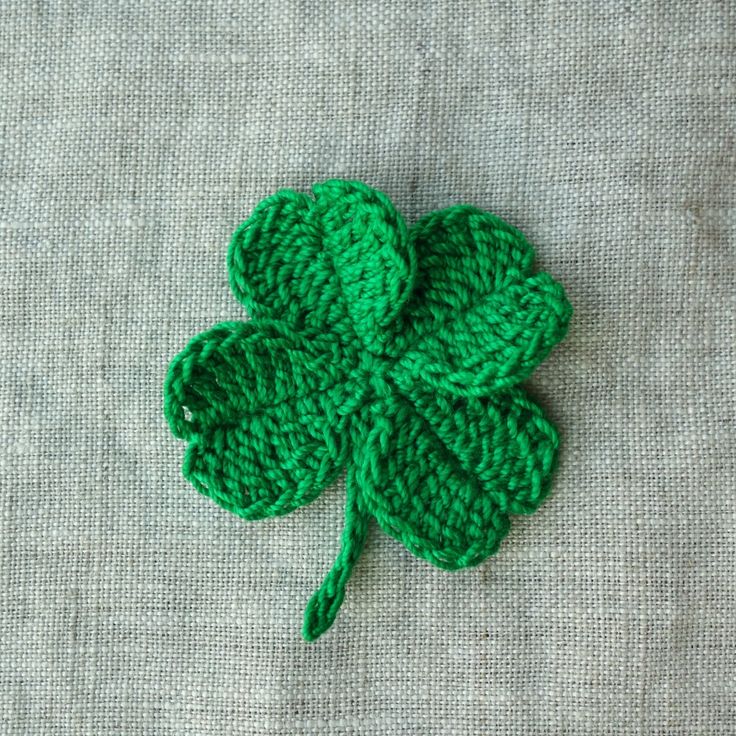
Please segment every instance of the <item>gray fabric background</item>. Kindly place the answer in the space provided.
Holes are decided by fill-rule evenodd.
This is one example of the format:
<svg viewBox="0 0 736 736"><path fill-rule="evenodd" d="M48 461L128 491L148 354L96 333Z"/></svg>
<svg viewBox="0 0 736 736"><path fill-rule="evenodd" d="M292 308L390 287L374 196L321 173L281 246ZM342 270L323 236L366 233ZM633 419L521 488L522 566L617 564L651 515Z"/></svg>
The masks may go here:
<svg viewBox="0 0 736 736"><path fill-rule="evenodd" d="M395 736L474 734L736 734L736 322L736 11L730 2L412 2L26 2L7 0L0 10L0 530L0 731L4 734L384 734ZM344 491L335 487L313 505L282 519L246 525L196 494L179 475L184 446L169 434L161 413L161 386L168 362L195 333L242 312L227 288L225 256L230 233L260 199L281 186L302 187L331 176L358 177L387 192L411 222L427 210L466 201L492 210L522 229L537 246L538 263L563 281L577 310L569 337L529 385L561 429L564 449L553 496L535 516L517 521L499 556L476 569L448 575L414 558L395 542L374 531L333 630L313 646L299 639L303 607L337 552Z"/></svg>

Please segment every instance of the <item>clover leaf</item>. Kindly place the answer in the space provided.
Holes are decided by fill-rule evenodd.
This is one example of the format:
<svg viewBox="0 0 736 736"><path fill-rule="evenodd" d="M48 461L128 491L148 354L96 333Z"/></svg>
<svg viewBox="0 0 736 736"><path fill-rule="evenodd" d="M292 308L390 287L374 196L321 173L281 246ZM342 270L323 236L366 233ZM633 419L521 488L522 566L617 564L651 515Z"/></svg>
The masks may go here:
<svg viewBox="0 0 736 736"><path fill-rule="evenodd" d="M559 443L556 430L518 386L565 335L572 312L562 286L545 273L532 273L533 249L519 231L487 212L463 204L428 214L409 229L386 196L359 182L331 180L313 187L313 197L285 189L262 201L233 236L228 255L231 288L253 319L220 324L193 339L171 363L165 384L164 410L174 435L189 442L182 472L199 491L246 520L282 515L312 501L344 472L346 480L345 522L337 560L305 610L303 637L313 641L331 626L343 600L346 584L363 548L371 518L416 555L448 571L478 564L497 550L509 527L509 515L533 513L548 492Z"/></svg>

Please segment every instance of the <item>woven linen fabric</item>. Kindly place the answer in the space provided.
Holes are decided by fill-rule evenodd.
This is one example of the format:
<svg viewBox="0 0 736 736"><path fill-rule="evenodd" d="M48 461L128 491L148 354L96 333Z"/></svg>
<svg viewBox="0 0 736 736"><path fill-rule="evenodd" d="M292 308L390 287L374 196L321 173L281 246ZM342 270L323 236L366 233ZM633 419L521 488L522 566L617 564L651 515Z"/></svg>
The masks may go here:
<svg viewBox="0 0 736 736"><path fill-rule="evenodd" d="M703 0L669 2L329 2L265 1L9 2L0 6L0 315L0 730L3 734L370 735L734 734L736 727L736 13L732 3ZM494 212L523 231L536 246L537 266L560 278L576 311L567 337L526 386L561 432L562 449L552 494L534 517L517 519L499 554L476 568L448 574L416 558L387 536L372 531L335 627L313 645L300 639L302 608L337 554L345 493L341 483L290 517L247 524L197 494L181 476L182 445L171 437L162 414L162 384L168 363L192 335L221 320L244 318L227 285L226 252L231 233L261 199L281 187L302 189L330 177L358 178L387 193L411 223L428 211L464 201Z"/></svg>

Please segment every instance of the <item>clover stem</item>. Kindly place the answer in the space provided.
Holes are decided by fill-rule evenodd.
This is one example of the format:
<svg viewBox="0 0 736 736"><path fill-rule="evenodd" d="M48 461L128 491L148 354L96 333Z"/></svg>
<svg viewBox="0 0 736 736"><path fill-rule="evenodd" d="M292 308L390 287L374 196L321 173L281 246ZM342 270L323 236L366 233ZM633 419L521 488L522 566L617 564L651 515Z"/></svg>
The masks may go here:
<svg viewBox="0 0 736 736"><path fill-rule="evenodd" d="M357 482L349 470L346 481L346 497L345 520L341 540L341 548L336 560L320 587L312 596L305 610L302 633L304 640L311 641L316 639L332 625L344 598L345 588L355 565L362 551L367 536L368 518L359 508L357 500L358 492Z"/></svg>

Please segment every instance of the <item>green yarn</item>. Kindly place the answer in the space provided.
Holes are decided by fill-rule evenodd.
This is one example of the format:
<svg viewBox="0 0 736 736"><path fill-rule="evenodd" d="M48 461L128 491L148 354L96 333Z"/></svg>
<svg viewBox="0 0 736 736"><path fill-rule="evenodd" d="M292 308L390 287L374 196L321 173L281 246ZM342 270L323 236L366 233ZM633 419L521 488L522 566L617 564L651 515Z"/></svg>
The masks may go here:
<svg viewBox="0 0 736 736"><path fill-rule="evenodd" d="M558 450L558 433L518 386L565 335L572 312L562 286L545 273L532 274L533 249L520 232L491 214L467 205L429 213L409 230L387 197L359 182L331 180L313 187L313 197L285 189L262 201L234 235L227 255L231 287L253 320L220 324L193 339L172 362L166 379L164 410L174 435L189 442L182 472L198 490L244 519L259 519L288 513L312 501L346 470L345 520L339 557L305 610L303 637L313 641L332 625L343 599L346 585L363 547L370 518L419 557L449 571L477 564L496 551L509 528L509 515L533 513L547 493Z"/></svg>

